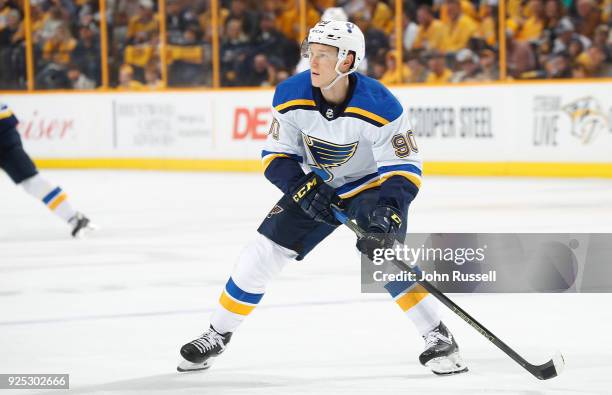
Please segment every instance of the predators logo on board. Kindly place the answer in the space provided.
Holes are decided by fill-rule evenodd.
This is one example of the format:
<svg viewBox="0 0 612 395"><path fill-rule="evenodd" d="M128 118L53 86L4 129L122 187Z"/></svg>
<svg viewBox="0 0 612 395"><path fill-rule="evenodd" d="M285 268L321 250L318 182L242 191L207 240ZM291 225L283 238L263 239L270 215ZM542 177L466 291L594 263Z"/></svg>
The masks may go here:
<svg viewBox="0 0 612 395"><path fill-rule="evenodd" d="M608 127L608 119L602 110L600 105L596 99L592 97L585 97L574 101L562 107L562 110L570 117L572 124L571 134L585 144L592 142L594 138Z"/></svg>
<svg viewBox="0 0 612 395"><path fill-rule="evenodd" d="M354 155L357 149L358 142L343 144L337 144L303 134L304 146L310 154L312 162L311 166L316 174L317 174L326 182L332 181L334 177L329 169L335 167L341 166L350 160Z"/></svg>

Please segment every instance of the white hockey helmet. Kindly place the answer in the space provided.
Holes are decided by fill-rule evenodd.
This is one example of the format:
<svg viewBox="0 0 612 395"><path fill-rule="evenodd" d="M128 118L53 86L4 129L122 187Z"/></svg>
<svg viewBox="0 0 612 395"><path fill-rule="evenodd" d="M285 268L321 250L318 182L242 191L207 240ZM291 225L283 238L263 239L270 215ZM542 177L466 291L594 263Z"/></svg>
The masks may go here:
<svg viewBox="0 0 612 395"><path fill-rule="evenodd" d="M346 22L348 21L348 17L346 13L343 8L339 7L330 7L325 10L321 18L322 21L342 21Z"/></svg>
<svg viewBox="0 0 612 395"><path fill-rule="evenodd" d="M307 41L308 45L315 43L332 46L338 48L338 59L335 69L337 76L331 84L323 89L329 89L342 77L354 72L364 58L365 54L365 38L358 26L350 22L327 20L322 20L310 29ZM340 65L346 58L350 52L354 52L354 61L350 69L345 73L341 73L339 70Z"/></svg>

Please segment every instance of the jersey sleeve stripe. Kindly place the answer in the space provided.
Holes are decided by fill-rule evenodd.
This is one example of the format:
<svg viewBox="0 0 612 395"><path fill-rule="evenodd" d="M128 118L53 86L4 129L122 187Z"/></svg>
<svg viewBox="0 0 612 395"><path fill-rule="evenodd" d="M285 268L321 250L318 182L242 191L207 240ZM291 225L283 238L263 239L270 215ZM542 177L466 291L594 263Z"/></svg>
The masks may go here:
<svg viewBox="0 0 612 395"><path fill-rule="evenodd" d="M283 157L292 159L297 161L301 163L304 159L300 156L295 154L286 153L282 152L274 152L263 150L262 153L262 160L263 166L265 171L270 164L274 159Z"/></svg>
<svg viewBox="0 0 612 395"><path fill-rule="evenodd" d="M406 178L418 188L420 188L422 183L421 179L422 171L417 166L410 164L401 164L399 165L383 166L378 169L378 172L380 176L381 183L393 176L402 176Z"/></svg>
<svg viewBox="0 0 612 395"><path fill-rule="evenodd" d="M378 168L378 174L382 175L383 174L387 172L396 171L407 171L415 174L419 176L422 176L422 172L420 168L412 164L398 164L400 165L396 165L382 166Z"/></svg>
<svg viewBox="0 0 612 395"><path fill-rule="evenodd" d="M381 184L388 179L394 176L401 176L406 178L407 179L418 188L420 188L422 183L421 178L413 173L412 172L400 171L391 171L393 172L388 172L381 176L379 183Z"/></svg>
<svg viewBox="0 0 612 395"><path fill-rule="evenodd" d="M378 179L378 173L372 173L353 181L345 184L337 188L336 192L339 196L348 192L362 185L366 184L371 181Z"/></svg>
<svg viewBox="0 0 612 395"><path fill-rule="evenodd" d="M277 111L283 113L290 110L291 108L296 107L316 107L316 104L314 100L306 99L294 99L278 105L274 107Z"/></svg>
<svg viewBox="0 0 612 395"><path fill-rule="evenodd" d="M348 107L345 109L345 113L348 113L357 114L361 116L374 121L378 123L382 126L388 124L389 122L388 120L378 115L371 112L358 107Z"/></svg>

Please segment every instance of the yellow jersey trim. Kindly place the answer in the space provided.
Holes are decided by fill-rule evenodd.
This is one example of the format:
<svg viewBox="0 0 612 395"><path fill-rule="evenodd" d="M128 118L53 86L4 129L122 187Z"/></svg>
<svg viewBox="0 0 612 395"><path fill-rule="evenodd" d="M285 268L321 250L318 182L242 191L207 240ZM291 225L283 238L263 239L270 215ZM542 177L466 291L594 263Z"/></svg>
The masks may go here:
<svg viewBox="0 0 612 395"><path fill-rule="evenodd" d="M346 107L345 112L349 113L353 113L366 117L384 125L388 124L389 122L388 120L375 114L371 112L358 107Z"/></svg>
<svg viewBox="0 0 612 395"><path fill-rule="evenodd" d="M286 108L294 106L316 106L316 104L314 100L306 99L295 99L278 105L274 107L279 112Z"/></svg>

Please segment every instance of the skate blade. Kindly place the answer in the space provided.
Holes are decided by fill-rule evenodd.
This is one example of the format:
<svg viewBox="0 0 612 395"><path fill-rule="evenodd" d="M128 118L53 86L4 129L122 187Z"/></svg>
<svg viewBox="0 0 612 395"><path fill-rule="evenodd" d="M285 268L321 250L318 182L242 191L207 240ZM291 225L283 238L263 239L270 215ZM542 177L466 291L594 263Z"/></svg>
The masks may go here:
<svg viewBox="0 0 612 395"><path fill-rule="evenodd" d="M211 365L211 361L210 359L201 363L194 363L184 360L181 361L177 367L177 371L180 372L185 372L200 371L209 369Z"/></svg>
<svg viewBox="0 0 612 395"><path fill-rule="evenodd" d="M445 357L441 357L435 358L429 361L426 366L431 369L434 374L439 375L450 375L464 373L470 369L466 366L458 352Z"/></svg>
<svg viewBox="0 0 612 395"><path fill-rule="evenodd" d="M96 225L91 223L77 231L73 237L73 238L77 239L81 239L85 238L91 233L99 229L100 228Z"/></svg>

